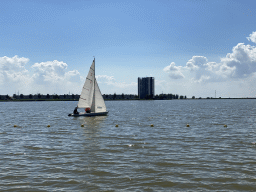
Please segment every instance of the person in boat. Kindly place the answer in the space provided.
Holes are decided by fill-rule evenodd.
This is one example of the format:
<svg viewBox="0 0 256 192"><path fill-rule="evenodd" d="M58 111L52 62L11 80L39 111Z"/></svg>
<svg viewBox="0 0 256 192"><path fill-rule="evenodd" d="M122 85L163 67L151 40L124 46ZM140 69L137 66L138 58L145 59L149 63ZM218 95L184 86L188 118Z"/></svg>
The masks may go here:
<svg viewBox="0 0 256 192"><path fill-rule="evenodd" d="M85 112L88 113L92 112L91 111L91 109L89 108L85 108Z"/></svg>
<svg viewBox="0 0 256 192"><path fill-rule="evenodd" d="M75 114L79 114L77 110L79 108L77 107L76 106L73 112Z"/></svg>

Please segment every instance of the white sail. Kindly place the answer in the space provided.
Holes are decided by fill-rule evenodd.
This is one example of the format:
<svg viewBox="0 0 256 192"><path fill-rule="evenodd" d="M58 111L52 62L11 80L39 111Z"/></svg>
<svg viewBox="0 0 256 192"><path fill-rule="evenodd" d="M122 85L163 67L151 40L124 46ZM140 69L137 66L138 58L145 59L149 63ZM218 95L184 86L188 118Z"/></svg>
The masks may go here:
<svg viewBox="0 0 256 192"><path fill-rule="evenodd" d="M98 85L97 81L95 79L95 105L94 103L95 107L95 111L96 113L99 112L106 112L106 106L103 98Z"/></svg>
<svg viewBox="0 0 256 192"><path fill-rule="evenodd" d="M78 108L91 108L93 100L94 93L95 73L95 59L94 59L91 66L88 74L86 78L86 80L82 89L82 91L79 100L78 104Z"/></svg>

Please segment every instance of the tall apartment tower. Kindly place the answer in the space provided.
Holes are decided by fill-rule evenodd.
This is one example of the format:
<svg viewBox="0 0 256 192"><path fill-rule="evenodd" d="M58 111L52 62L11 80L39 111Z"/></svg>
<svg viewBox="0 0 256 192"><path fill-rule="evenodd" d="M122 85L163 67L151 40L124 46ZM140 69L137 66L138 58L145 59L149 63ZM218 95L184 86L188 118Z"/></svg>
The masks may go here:
<svg viewBox="0 0 256 192"><path fill-rule="evenodd" d="M152 98L154 98L155 89L154 82L154 77L150 77L140 78L139 76L138 81L138 95L139 99Z"/></svg>

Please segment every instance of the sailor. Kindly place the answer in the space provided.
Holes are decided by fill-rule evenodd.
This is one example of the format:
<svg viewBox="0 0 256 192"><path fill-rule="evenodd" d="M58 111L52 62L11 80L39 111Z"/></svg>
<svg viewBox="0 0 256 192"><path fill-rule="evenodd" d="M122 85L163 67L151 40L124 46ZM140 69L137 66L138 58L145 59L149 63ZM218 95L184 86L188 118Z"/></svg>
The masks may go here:
<svg viewBox="0 0 256 192"><path fill-rule="evenodd" d="M74 114L78 114L78 110L77 112L78 107L75 107L74 111L73 112Z"/></svg>

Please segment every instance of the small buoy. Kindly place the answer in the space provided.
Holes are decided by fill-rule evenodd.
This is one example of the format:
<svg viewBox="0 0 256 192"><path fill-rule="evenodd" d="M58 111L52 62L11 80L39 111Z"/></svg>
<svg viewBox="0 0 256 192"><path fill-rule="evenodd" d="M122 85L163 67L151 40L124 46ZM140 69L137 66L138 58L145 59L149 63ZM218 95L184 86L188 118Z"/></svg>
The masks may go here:
<svg viewBox="0 0 256 192"><path fill-rule="evenodd" d="M81 127L84 127L84 124L81 124Z"/></svg>
<svg viewBox="0 0 256 192"><path fill-rule="evenodd" d="M118 124L116 124L115 127L118 127Z"/></svg>
<svg viewBox="0 0 256 192"><path fill-rule="evenodd" d="M47 127L50 127L50 125L47 125Z"/></svg>
<svg viewBox="0 0 256 192"><path fill-rule="evenodd" d="M187 123L186 127L190 127L189 123L188 125Z"/></svg>
<svg viewBox="0 0 256 192"><path fill-rule="evenodd" d="M17 125L14 125L14 127L17 127Z"/></svg>
<svg viewBox="0 0 256 192"><path fill-rule="evenodd" d="M225 127L227 127L226 123L224 126Z"/></svg>
<svg viewBox="0 0 256 192"><path fill-rule="evenodd" d="M152 125L151 123L150 127L154 127L153 123Z"/></svg>

